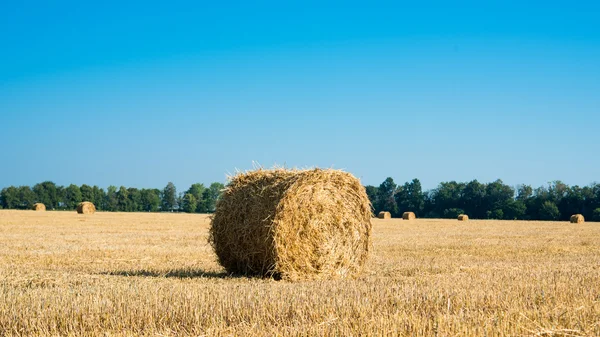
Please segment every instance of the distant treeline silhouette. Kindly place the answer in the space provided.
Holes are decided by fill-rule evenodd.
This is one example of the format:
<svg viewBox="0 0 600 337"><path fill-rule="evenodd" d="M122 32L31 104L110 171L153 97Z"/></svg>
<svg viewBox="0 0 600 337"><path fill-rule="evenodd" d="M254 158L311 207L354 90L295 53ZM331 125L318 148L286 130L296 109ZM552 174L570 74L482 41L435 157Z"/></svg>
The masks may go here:
<svg viewBox="0 0 600 337"><path fill-rule="evenodd" d="M481 183L476 180L466 183L453 181L440 183L437 188L423 193L419 179L415 179L402 185L396 185L392 178L388 178L378 186L366 186L367 193L373 205L376 214L380 211L390 211L393 217L400 217L404 211L411 211L416 213L418 217L431 218L456 218L460 214L467 214L470 218L479 219L534 220L568 220L572 214L582 214L587 219L600 222L600 184L596 183L583 187L575 186L571 187L559 181L554 181L545 186L533 188L529 185L519 185L516 189L505 184L500 179L490 183Z"/></svg>
<svg viewBox="0 0 600 337"><path fill-rule="evenodd" d="M213 183L207 187L200 183L192 184L187 191L177 194L175 185L170 182L162 189L144 189L109 186L106 191L98 186L91 186L84 184L80 186L72 184L66 187L58 186L49 180L32 186L6 187L0 193L0 208L11 209L30 209L34 203L43 203L48 210L74 210L80 201L91 201L99 211L140 212L179 211L193 213L209 213L214 211L216 201L224 185L220 183Z"/></svg>
<svg viewBox="0 0 600 337"><path fill-rule="evenodd" d="M393 217L400 217L404 211L413 211L418 217L431 218L455 218L460 214L466 214L473 219L538 220L568 220L571 215L579 213L589 220L600 221L600 184L596 183L583 187L566 185L560 181L554 181L545 186L533 188L529 185L520 185L514 188L505 184L500 180L488 183L481 183L476 180L467 183L453 181L440 183L437 188L427 191L422 191L420 180L416 179L398 186L390 176L378 186L369 185L365 187L376 214L380 211L390 211ZM74 210L80 201L92 201L100 211L141 212L160 212L158 211L197 213L209 213L214 212L216 202L224 186L220 183L212 183L209 187L199 183L191 185L185 192L177 193L175 185L170 182L162 189L144 189L110 186L105 190L97 186L81 185L58 186L49 180L32 186L6 187L0 191L0 208L9 209L30 209L35 202L44 203L49 210Z"/></svg>

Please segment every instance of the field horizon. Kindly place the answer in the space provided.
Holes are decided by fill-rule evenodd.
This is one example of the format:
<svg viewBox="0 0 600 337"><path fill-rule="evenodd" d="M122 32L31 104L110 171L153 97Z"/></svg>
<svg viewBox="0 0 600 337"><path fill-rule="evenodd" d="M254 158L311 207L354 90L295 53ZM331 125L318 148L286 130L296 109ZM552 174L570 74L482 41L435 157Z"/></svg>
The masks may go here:
<svg viewBox="0 0 600 337"><path fill-rule="evenodd" d="M170 213L122 213L102 212L86 215L63 211L44 212L0 210L0 336L333 336L600 336L600 223L571 224L567 222L479 220L460 221L444 219L388 220L373 219L373 251L360 278L344 280L288 282L228 275L216 261L216 256L207 242L209 216L205 214Z"/></svg>

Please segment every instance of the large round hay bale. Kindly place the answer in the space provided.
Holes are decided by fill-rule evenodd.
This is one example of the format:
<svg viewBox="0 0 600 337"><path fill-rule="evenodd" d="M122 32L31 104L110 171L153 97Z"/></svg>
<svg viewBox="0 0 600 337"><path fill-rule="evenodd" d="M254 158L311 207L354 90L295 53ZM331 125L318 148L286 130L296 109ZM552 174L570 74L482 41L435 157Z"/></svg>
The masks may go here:
<svg viewBox="0 0 600 337"><path fill-rule="evenodd" d="M355 276L361 271L371 247L371 206L364 187L350 173L329 169L291 170L283 169L258 170L238 174L231 178L216 206L209 233L209 241L216 253L219 263L230 273L238 274L268 276L290 280L344 278Z"/></svg>
<svg viewBox="0 0 600 337"><path fill-rule="evenodd" d="M34 205L33 203L32 210L39 211L46 211L46 208L44 204L42 203L35 203Z"/></svg>
<svg viewBox="0 0 600 337"><path fill-rule="evenodd" d="M386 211L382 211L378 213L378 218L381 219L391 219L391 213Z"/></svg>
<svg viewBox="0 0 600 337"><path fill-rule="evenodd" d="M406 220L411 220L416 219L416 216L414 212L404 212L403 215L403 219Z"/></svg>
<svg viewBox="0 0 600 337"><path fill-rule="evenodd" d="M570 217L570 222L573 223L584 223L585 221L584 216L581 214L575 214Z"/></svg>
<svg viewBox="0 0 600 337"><path fill-rule="evenodd" d="M91 214L95 213L96 209L95 205L93 203L86 201L79 203L77 207L77 213L82 214Z"/></svg>
<svg viewBox="0 0 600 337"><path fill-rule="evenodd" d="M460 214L458 217L458 220L461 221L468 221L469 219L468 215L464 214Z"/></svg>

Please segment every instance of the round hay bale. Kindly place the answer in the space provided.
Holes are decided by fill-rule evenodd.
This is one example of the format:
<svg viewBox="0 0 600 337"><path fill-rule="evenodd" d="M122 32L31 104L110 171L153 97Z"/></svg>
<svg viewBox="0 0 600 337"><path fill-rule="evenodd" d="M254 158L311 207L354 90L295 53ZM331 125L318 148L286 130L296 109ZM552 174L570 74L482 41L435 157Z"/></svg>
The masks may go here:
<svg viewBox="0 0 600 337"><path fill-rule="evenodd" d="M91 214L95 213L96 209L95 205L93 203L86 201L79 203L77 207L77 213L82 214Z"/></svg>
<svg viewBox="0 0 600 337"><path fill-rule="evenodd" d="M411 220L416 219L416 216L414 212L404 212L403 215L403 219L406 220Z"/></svg>
<svg viewBox="0 0 600 337"><path fill-rule="evenodd" d="M458 217L458 220L461 221L468 221L469 219L468 215L464 214L460 214Z"/></svg>
<svg viewBox="0 0 600 337"><path fill-rule="evenodd" d="M359 274L371 248L371 206L364 187L350 173L329 169L291 170L277 168L269 170L262 169L238 174L231 178L216 206L209 232L209 242L215 250L219 262L229 273L264 276L292 280L347 278Z"/></svg>
<svg viewBox="0 0 600 337"><path fill-rule="evenodd" d="M381 219L391 219L391 213L386 211L382 211L378 213L378 218Z"/></svg>
<svg viewBox="0 0 600 337"><path fill-rule="evenodd" d="M44 204L42 203L36 203L32 205L32 210L37 211L46 211L46 208Z"/></svg>
<svg viewBox="0 0 600 337"><path fill-rule="evenodd" d="M584 223L585 221L584 216L581 214L575 214L570 217L570 223Z"/></svg>

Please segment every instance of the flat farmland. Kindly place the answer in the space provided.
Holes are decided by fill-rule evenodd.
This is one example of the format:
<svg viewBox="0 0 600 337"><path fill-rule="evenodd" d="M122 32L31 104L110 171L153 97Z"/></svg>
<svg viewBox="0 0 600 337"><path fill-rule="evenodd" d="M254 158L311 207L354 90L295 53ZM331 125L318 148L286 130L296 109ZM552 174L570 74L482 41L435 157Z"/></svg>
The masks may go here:
<svg viewBox="0 0 600 337"><path fill-rule="evenodd" d="M73 212L2 211L0 215L0 336L377 336L600 336L600 223L572 224L565 222L484 221L373 219L373 250L363 276L352 280L296 282L229 276L222 270L206 240L210 221L208 215L153 213L99 213L81 216Z"/></svg>

